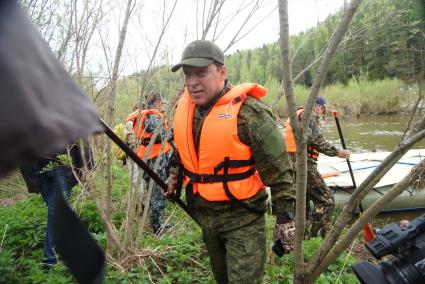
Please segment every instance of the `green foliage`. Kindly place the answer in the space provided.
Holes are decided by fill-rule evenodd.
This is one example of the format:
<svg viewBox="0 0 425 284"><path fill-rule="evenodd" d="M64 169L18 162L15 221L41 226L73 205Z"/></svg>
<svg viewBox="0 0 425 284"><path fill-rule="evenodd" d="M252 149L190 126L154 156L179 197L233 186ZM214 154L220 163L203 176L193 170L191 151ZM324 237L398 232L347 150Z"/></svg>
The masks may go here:
<svg viewBox="0 0 425 284"><path fill-rule="evenodd" d="M385 79L377 81L370 81L362 75L358 80L352 79L346 84L339 83L327 86L321 90L320 95L324 96L327 100L327 109L330 111L336 110L345 115L364 115L387 114L391 114L410 111L417 96L418 91L416 86L408 86L403 81L396 79ZM297 106L301 106L305 105L309 92L308 88L297 84L294 88L295 99ZM277 105L275 109L277 115L281 117L287 117L286 110L286 102L283 97ZM274 97L268 100L274 101Z"/></svg>
<svg viewBox="0 0 425 284"><path fill-rule="evenodd" d="M5 251L0 251L0 283L12 283L17 282L19 278L17 276L14 272L14 264L13 253L7 250Z"/></svg>
<svg viewBox="0 0 425 284"><path fill-rule="evenodd" d="M4 236L0 258L0 283L16 283L16 281L23 283L70 283L72 278L68 274L64 268L55 267L55 271L61 271L60 275L56 274L48 275L42 268L44 239L46 227L47 215L47 209L40 197L32 195L29 198L10 207L0 207L0 228L1 236Z"/></svg>
<svg viewBox="0 0 425 284"><path fill-rule="evenodd" d="M327 270L317 279L315 283L358 283L356 276L351 272L350 268L356 261L352 256L344 252L337 259L333 264L329 266ZM282 258L275 258L276 265L268 264L266 268L267 273L266 280L267 283L292 283L293 277L293 256L292 253L283 256ZM304 257L307 262L319 248L323 240L319 238L312 238L304 242Z"/></svg>
<svg viewBox="0 0 425 284"><path fill-rule="evenodd" d="M331 63L324 85L337 83L346 84L353 78L358 78L363 73L368 74L368 80L381 80L387 78L397 78L410 81L420 74L424 64L425 36L425 6L421 0L408 1L402 0L365 0L359 8L350 25L349 31L340 45ZM316 59L319 58L340 21L342 15L342 11L330 16L316 27L290 37L290 51L291 65L293 76L301 75L295 83L310 87L316 75L318 64ZM264 85L272 79L280 82L282 78L279 43L273 43L251 50L238 51L226 58L230 79L235 83L254 81ZM316 62L305 74L301 72L313 62Z"/></svg>
<svg viewBox="0 0 425 284"><path fill-rule="evenodd" d="M70 167L72 167L72 161L71 157L67 154L58 154L55 158L54 160L50 160L46 166L41 170L43 172L48 171L52 169L57 166L62 165Z"/></svg>
<svg viewBox="0 0 425 284"><path fill-rule="evenodd" d="M92 200L88 200L83 203L79 209L80 215L79 213L79 217L83 224L87 227L89 231L97 234L100 233L104 232L104 229L102 221L99 213L95 204Z"/></svg>
<svg viewBox="0 0 425 284"><path fill-rule="evenodd" d="M47 213L47 209L44 205L42 199L32 195L29 198L11 207L0 207L0 232L5 235L3 246L13 253L17 257L26 257L31 250L43 248L44 240L44 234L46 226Z"/></svg>
<svg viewBox="0 0 425 284"><path fill-rule="evenodd" d="M147 258L136 265L131 270L124 273L109 266L105 276L105 283L214 283L214 279L212 274L206 249L202 239L201 231L195 223L189 220L185 213L178 209L172 203L168 203L166 210L166 216L171 216L172 230L158 238L147 232L143 233L138 244L139 248L160 252L160 256L156 258ZM47 274L42 268L43 246L46 218L46 208L40 197L34 195L27 199L10 207L0 207L0 232L2 236L7 226L5 237L0 255L0 283L66 283L72 283L73 279L68 270L60 263ZM106 247L106 235L94 202L87 200L82 200L75 209L84 223L104 250ZM275 262L272 266L270 260L266 266L265 283L291 283L293 271L293 255L289 254L280 259L271 255ZM354 260L350 256L345 264L347 254L343 253L337 260L319 279L317 283L334 283L339 276L340 283L354 283L355 276L350 272L349 268ZM114 190L113 199L117 201L123 198L124 193L116 186L123 186L128 179L125 167L114 165ZM305 242L305 258L309 259L321 244L321 239L313 239ZM125 207L117 207L112 214L115 225L119 227L124 217ZM268 247L271 247L272 229L275 220L268 215L266 219ZM76 197L78 193L74 191L72 196Z"/></svg>

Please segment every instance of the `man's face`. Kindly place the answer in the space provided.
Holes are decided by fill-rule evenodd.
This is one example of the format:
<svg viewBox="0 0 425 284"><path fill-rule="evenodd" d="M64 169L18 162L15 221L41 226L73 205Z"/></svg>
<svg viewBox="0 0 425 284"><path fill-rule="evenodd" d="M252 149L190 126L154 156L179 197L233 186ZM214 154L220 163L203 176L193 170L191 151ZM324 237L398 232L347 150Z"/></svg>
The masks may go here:
<svg viewBox="0 0 425 284"><path fill-rule="evenodd" d="M152 105L153 107L153 108L159 111L163 110L162 109L162 105L161 101L155 101L155 103L154 101Z"/></svg>
<svg viewBox="0 0 425 284"><path fill-rule="evenodd" d="M313 110L316 114L320 116L321 115L323 115L325 111L325 107L321 105L315 104L314 103Z"/></svg>
<svg viewBox="0 0 425 284"><path fill-rule="evenodd" d="M209 66L203 67L183 66L183 71L185 78L185 85L193 101L197 106L206 107L224 87L224 82L227 76L227 70L225 65L219 66L214 65L216 64L210 64Z"/></svg>

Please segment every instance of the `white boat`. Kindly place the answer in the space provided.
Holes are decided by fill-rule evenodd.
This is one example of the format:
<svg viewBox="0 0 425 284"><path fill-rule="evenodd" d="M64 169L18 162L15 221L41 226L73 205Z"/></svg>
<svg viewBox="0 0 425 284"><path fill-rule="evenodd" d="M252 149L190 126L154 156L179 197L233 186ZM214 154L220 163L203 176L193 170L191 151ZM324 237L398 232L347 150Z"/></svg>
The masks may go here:
<svg viewBox="0 0 425 284"><path fill-rule="evenodd" d="M349 198L354 189L352 181L346 160L336 157L330 157L320 154L318 162L318 169L324 178L327 185L333 190L335 199L336 208L342 208ZM363 209L366 209L376 200L408 174L414 166L421 162L425 157L425 149L416 149L414 150L409 150L392 168L375 186L362 202ZM357 186L361 184L372 172L391 152L369 152L371 153L351 154L350 160ZM391 202L382 208L381 212L390 212L420 210L425 210L425 190L419 191L412 188L408 188L401 194Z"/></svg>

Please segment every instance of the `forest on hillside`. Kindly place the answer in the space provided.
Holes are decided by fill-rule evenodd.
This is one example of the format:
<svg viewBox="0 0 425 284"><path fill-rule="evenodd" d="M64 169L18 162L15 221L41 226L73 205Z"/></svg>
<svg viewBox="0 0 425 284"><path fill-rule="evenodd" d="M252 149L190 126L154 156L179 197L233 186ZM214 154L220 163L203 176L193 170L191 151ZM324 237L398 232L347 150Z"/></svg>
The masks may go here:
<svg viewBox="0 0 425 284"><path fill-rule="evenodd" d="M335 54L323 84L323 93L327 96L346 114L408 112L412 101L418 90L416 84L419 78L424 78L425 55L425 4L420 0L365 0L354 17L346 34ZM281 95L282 67L279 41L271 44L264 44L261 48L239 50L226 56L229 80L235 84L243 82L257 82L265 86L269 94L265 101L272 106L278 116L286 116L285 101L280 99ZM327 44L340 20L343 12L342 7L339 12L329 16L322 22L304 32L290 36L290 51L292 72L298 104L303 104L313 81ZM146 89L156 89L162 91L166 97L173 97L181 88L181 79L178 74L169 72L171 65L160 65L147 72L143 70L121 79L118 85L117 103L117 114L123 119L128 108L136 102L136 98L130 95L142 82L146 75L150 73L150 80L146 82ZM365 92L371 96L365 97ZM346 96L339 96L343 92Z"/></svg>
<svg viewBox="0 0 425 284"><path fill-rule="evenodd" d="M338 49L333 59L325 81L325 85L336 83L347 84L350 79L363 76L368 80L381 80L385 78L398 78L408 82L415 81L416 77L420 74L425 63L425 4L419 0L366 0L362 5L353 19L349 29ZM324 21L303 33L290 36L291 65L295 83L310 87L315 77L319 60L323 54L325 47L338 23L343 10L338 13L330 16ZM282 74L279 43L275 42L253 50L241 50L226 57L231 80L235 82L254 81L264 84L273 80L282 81Z"/></svg>

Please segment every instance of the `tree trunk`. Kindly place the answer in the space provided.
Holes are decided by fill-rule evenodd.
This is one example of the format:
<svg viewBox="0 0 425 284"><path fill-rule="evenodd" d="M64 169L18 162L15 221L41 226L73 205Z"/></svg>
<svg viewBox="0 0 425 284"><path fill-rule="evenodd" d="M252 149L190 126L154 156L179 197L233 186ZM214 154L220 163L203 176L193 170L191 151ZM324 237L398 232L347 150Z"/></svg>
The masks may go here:
<svg viewBox="0 0 425 284"><path fill-rule="evenodd" d="M283 85L288 107L288 111L297 147L296 162L296 197L295 228L296 226L294 245L294 272L295 274L294 283L302 283L303 277L304 260L303 257L303 243L305 223L306 184L306 167L307 163L306 156L306 143L301 141L301 134L298 124L298 119L296 115L296 107L293 93L292 72L290 67L289 52L289 36L288 13L288 0L280 0L279 3L280 29L280 37L281 55L283 75Z"/></svg>
<svg viewBox="0 0 425 284"><path fill-rule="evenodd" d="M281 37L280 41L281 47L284 89L288 107L288 112L295 139L297 151L296 156L296 231L294 257L294 264L295 268L294 283L311 283L314 279L310 278L311 271L306 271L303 259L303 240L305 224L305 211L306 195L307 173L307 158L306 154L307 142L307 130L310 122L313 106L326 75L330 65L331 60L346 31L353 16L361 0L353 0L343 17L327 46L318 69L316 77L311 88L307 103L306 103L303 117L301 121L301 127L299 127L296 115L292 83L292 76L290 68L289 53L289 36L287 0L279 0L280 29Z"/></svg>

